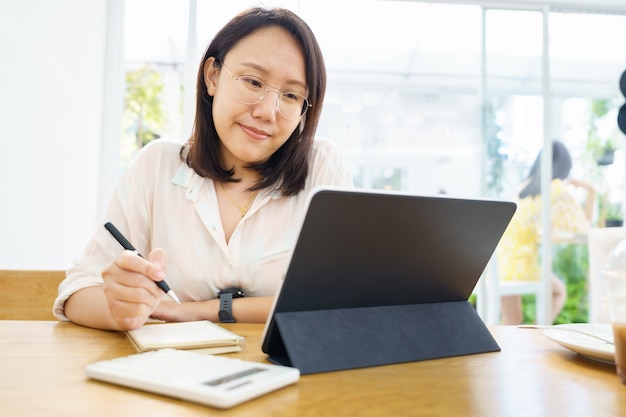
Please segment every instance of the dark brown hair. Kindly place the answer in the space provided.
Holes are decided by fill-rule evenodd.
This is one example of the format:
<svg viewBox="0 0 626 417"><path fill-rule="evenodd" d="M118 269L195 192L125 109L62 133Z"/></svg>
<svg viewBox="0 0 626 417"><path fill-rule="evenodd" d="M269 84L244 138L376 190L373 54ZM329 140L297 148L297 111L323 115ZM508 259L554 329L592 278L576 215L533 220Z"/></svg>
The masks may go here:
<svg viewBox="0 0 626 417"><path fill-rule="evenodd" d="M309 168L309 156L320 116L326 85L326 69L319 45L309 26L293 12L279 8L251 8L237 15L218 32L206 50L198 71L197 82L196 112L192 134L181 150L181 157L199 175L218 181L240 181L233 177L234 173L232 169L225 170L220 164L219 153L220 139L215 128L212 113L213 97L208 94L204 76L204 65L209 58L215 57L215 65L221 65L227 53L242 39L253 34L260 29L273 26L281 27L291 34L300 46L305 61L306 81L309 91L308 99L312 106L305 115L287 141L266 161L247 166L260 174L261 179L250 189L255 190L271 187L279 189L283 195L295 195L304 188Z"/></svg>
<svg viewBox="0 0 626 417"><path fill-rule="evenodd" d="M572 167L572 160L568 149L563 143L557 140L552 140L552 180L557 179L564 180L568 177ZM536 157L534 162L526 179L527 183L519 193L519 197L523 198L535 196L541 193L540 187L541 179L541 162L543 149L541 150Z"/></svg>

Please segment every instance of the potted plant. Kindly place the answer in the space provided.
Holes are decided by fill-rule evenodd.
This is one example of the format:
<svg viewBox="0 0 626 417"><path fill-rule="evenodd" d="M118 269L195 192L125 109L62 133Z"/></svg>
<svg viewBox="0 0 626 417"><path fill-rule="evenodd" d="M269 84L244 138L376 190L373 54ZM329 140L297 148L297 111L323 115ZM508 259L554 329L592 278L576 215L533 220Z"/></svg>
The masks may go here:
<svg viewBox="0 0 626 417"><path fill-rule="evenodd" d="M613 106L611 100L605 99L599 100L592 100L590 108L587 136L587 151L592 157L598 166L604 166L611 165L614 161L614 156L615 152L619 147L614 133L607 134L598 128L601 122L609 113Z"/></svg>
<svg viewBox="0 0 626 417"><path fill-rule="evenodd" d="M595 161L598 166L604 166L611 165L614 161L614 155L617 148L618 148L612 137L601 139L595 135L590 135L587 141L587 150Z"/></svg>
<svg viewBox="0 0 626 417"><path fill-rule="evenodd" d="M597 161L598 165L603 166L611 165L614 161L614 155L617 148L613 141L609 138L601 144L597 157Z"/></svg>
<svg viewBox="0 0 626 417"><path fill-rule="evenodd" d="M605 227L622 227L624 218L623 219L624 214L620 203L607 203L605 210Z"/></svg>

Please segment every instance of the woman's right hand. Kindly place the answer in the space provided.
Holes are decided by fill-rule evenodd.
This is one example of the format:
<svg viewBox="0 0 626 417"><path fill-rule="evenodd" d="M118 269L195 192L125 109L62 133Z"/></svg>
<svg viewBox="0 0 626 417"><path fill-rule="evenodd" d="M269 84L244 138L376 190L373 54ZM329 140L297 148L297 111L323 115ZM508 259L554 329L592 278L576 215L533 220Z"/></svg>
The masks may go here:
<svg viewBox="0 0 626 417"><path fill-rule="evenodd" d="M150 253L149 260L142 258L134 252L126 250L120 253L113 262L103 269L102 276L104 283L103 290L112 319L117 323L122 330L134 329L142 326L159 305L164 293L154 282L165 279L167 260L165 252L161 249L155 249Z"/></svg>

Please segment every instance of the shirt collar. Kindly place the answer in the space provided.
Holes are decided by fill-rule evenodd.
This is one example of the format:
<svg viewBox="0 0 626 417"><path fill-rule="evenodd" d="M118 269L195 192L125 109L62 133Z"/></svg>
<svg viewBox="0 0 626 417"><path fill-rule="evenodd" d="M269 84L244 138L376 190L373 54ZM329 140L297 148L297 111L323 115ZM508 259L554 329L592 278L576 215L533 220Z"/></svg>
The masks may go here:
<svg viewBox="0 0 626 417"><path fill-rule="evenodd" d="M193 201L196 201L206 178L200 176L190 167L184 163L181 163L180 166L172 178L172 183L183 187L187 188L187 198ZM279 189L261 190L261 196L267 198L275 199L280 198L282 194Z"/></svg>
<svg viewBox="0 0 626 417"><path fill-rule="evenodd" d="M196 201L200 193L203 184L205 179L201 176L197 175L193 169L184 163L181 162L180 166L172 178L172 183L184 187L188 189L186 194L187 198L193 201Z"/></svg>

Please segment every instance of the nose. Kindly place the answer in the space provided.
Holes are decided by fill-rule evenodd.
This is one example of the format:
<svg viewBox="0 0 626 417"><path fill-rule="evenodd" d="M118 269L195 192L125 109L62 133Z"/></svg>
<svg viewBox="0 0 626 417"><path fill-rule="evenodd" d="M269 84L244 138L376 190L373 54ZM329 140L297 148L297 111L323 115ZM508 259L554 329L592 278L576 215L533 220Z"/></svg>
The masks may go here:
<svg viewBox="0 0 626 417"><path fill-rule="evenodd" d="M260 101L254 105L253 115L256 117L259 117L270 120L276 120L276 114L279 109L279 92L272 90L268 89L264 95L260 96ZM275 97L268 93L276 93Z"/></svg>

